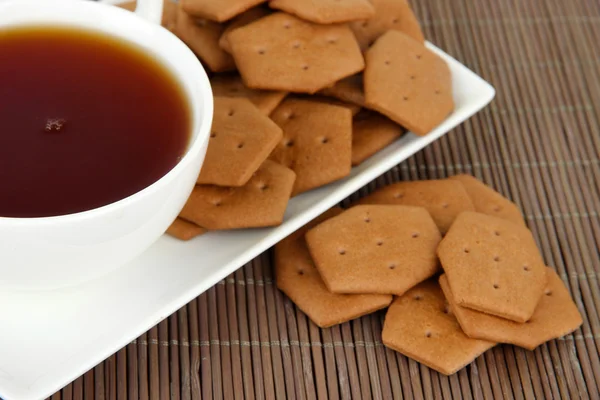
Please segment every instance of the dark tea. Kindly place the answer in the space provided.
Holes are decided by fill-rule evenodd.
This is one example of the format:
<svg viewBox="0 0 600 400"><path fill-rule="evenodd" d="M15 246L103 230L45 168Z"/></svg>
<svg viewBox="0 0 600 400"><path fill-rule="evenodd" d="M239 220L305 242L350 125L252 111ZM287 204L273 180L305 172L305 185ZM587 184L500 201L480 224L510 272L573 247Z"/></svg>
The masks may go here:
<svg viewBox="0 0 600 400"><path fill-rule="evenodd" d="M89 210L117 201L135 193L157 181L176 165L186 151L191 133L191 111L183 89L173 74L149 53L128 43L101 33L68 27L22 27L0 30L0 217L41 217L63 215Z"/></svg>

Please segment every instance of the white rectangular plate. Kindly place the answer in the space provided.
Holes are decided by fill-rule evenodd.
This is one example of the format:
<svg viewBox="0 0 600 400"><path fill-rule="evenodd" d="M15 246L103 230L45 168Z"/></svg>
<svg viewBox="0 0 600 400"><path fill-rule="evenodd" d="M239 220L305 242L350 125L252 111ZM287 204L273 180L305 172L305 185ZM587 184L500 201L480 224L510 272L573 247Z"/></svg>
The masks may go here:
<svg viewBox="0 0 600 400"><path fill-rule="evenodd" d="M188 242L181 242L165 236L135 261L98 280L78 287L52 292L18 293L0 293L0 397L6 400L32 400L46 397L87 371L250 260L349 195L420 150L480 110L491 101L495 93L493 87L455 60L434 46L428 46L447 61L452 73L456 109L451 116L427 136L406 135L353 170L350 176L341 181L301 195L291 200L283 224L276 228L223 232L212 232Z"/></svg>

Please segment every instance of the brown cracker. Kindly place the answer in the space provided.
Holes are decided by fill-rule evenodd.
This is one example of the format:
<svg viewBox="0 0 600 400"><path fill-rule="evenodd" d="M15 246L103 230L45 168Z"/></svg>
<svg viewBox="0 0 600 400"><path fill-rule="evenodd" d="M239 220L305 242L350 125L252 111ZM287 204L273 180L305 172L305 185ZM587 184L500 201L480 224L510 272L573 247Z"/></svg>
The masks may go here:
<svg viewBox="0 0 600 400"><path fill-rule="evenodd" d="M527 323L519 323L476 311L456 305L445 275L441 276L439 282L454 314L459 322L464 332L471 337L503 343L510 343L531 350L545 342L569 334L582 325L582 318L566 287L554 270L546 268L548 281L544 293L531 318Z"/></svg>
<svg viewBox="0 0 600 400"><path fill-rule="evenodd" d="M233 56L246 85L253 88L309 93L313 93L343 78L364 70L364 60L355 38L349 28L344 25L319 25L282 13L274 13L250 24L232 31L228 36Z"/></svg>
<svg viewBox="0 0 600 400"><path fill-rule="evenodd" d="M519 322L524 322L530 319L543 293L546 283L545 266L532 234L527 228L502 219L474 212L464 212L458 216L438 248L438 255L447 276L448 282L457 304L472 309Z"/></svg>
<svg viewBox="0 0 600 400"><path fill-rule="evenodd" d="M375 15L367 20L351 22L350 27L353 31L359 43L361 49L366 50L376 39L389 30L396 30L401 31L420 43L424 43L424 36L418 21L413 12L410 6L406 0L370 0L375 9Z"/></svg>
<svg viewBox="0 0 600 400"><path fill-rule="evenodd" d="M261 3L263 3L267 0L180 0L183 8L189 14L194 16L208 19L214 21L221 22L226 21Z"/></svg>
<svg viewBox="0 0 600 400"><path fill-rule="evenodd" d="M186 241L190 240L195 237L204 234L207 230L195 224L180 218L177 218L169 227L166 232L168 234L172 236L181 240Z"/></svg>
<svg viewBox="0 0 600 400"><path fill-rule="evenodd" d="M330 87L325 88L320 91L322 95L339 99L339 100L360 106L360 107L364 107L365 103L363 87L363 74L356 74L338 81Z"/></svg>
<svg viewBox="0 0 600 400"><path fill-rule="evenodd" d="M387 116L418 135L425 135L442 122L454 109L451 72L444 60L410 37L399 31L391 30L381 36L365 54L366 64L364 75L364 83L365 99L367 106Z"/></svg>
<svg viewBox="0 0 600 400"><path fill-rule="evenodd" d="M424 207L431 215L442 234L446 233L458 215L462 212L475 210L472 202L465 190L459 183L448 180L425 180L423 181L413 181L399 182L385 187L364 198L359 201L360 204L394 204Z"/></svg>
<svg viewBox="0 0 600 400"><path fill-rule="evenodd" d="M364 109L360 114L356 115L353 122L352 151L352 165L357 166L370 157L393 142L404 134L405 130L396 123L381 115Z"/></svg>
<svg viewBox="0 0 600 400"><path fill-rule="evenodd" d="M299 97L301 99L314 101L331 105L343 107L349 109L352 115L355 116L361 110L360 106L330 97L315 95L308 95Z"/></svg>
<svg viewBox="0 0 600 400"><path fill-rule="evenodd" d="M352 117L349 109L308 100L286 99L271 115L272 120L281 127L284 133L283 138L272 153L270 158L291 168L297 175L293 195L318 187L340 179L348 175L351 168L351 143Z"/></svg>
<svg viewBox="0 0 600 400"><path fill-rule="evenodd" d="M272 8L281 10L299 17L305 20L321 24L330 24L348 22L370 18L375 15L375 10L372 4L367 0L346 0L342 1L338 0L272 0L269 4Z"/></svg>
<svg viewBox="0 0 600 400"><path fill-rule="evenodd" d="M163 5L163 9L161 25L166 28L173 31L176 23L178 4L170 0L164 0ZM137 5L137 1L130 1L122 3L116 4L117 7L123 8L130 11L134 11Z"/></svg>
<svg viewBox="0 0 600 400"><path fill-rule="evenodd" d="M470 338L464 334L454 316L448 312L444 296L437 282L430 280L419 285L393 301L386 314L382 337L383 344L445 375L451 375L469 364L480 355L495 345L495 343Z"/></svg>
<svg viewBox="0 0 600 400"><path fill-rule="evenodd" d="M309 229L326 220L341 213L343 209L333 208L278 243L275 247L275 270L277 286L314 322L321 328L325 328L357 318L388 306L392 300L392 295L364 294L353 295L339 294L333 294L329 292L322 279L315 267L307 248L304 236Z"/></svg>
<svg viewBox="0 0 600 400"><path fill-rule="evenodd" d="M252 175L267 158L276 145L281 141L283 131L271 120L262 114L248 99L242 98L214 97L214 112L210 138L207 153L197 183L202 184L213 184L221 186L242 186L246 184Z"/></svg>
<svg viewBox="0 0 600 400"><path fill-rule="evenodd" d="M251 89L245 86L241 79L238 75L230 74L220 74L212 77L210 81L214 96L233 97L241 97L249 99L263 114L268 116L283 100L287 94L286 92Z"/></svg>
<svg viewBox="0 0 600 400"><path fill-rule="evenodd" d="M380 205L367 205L354 207L310 230L305 237L311 255L325 283L332 293L375 293L400 295L412 287L435 274L438 270L438 263L435 252L441 237L438 229L425 209L416 207Z"/></svg>
<svg viewBox="0 0 600 400"><path fill-rule="evenodd" d="M461 174L448 178L462 183L472 200L477 212L508 220L521 225L526 225L523 216L516 204L515 204L490 187L470 175Z"/></svg>
<svg viewBox="0 0 600 400"><path fill-rule="evenodd" d="M293 186L295 175L291 170L267 159L245 186L237 188L227 188L210 185L197 185L180 214L181 217L208 229L215 230L264 227L279 225L282 221Z"/></svg>
<svg viewBox="0 0 600 400"><path fill-rule="evenodd" d="M204 63L211 71L216 72L235 70L235 64L232 57L226 52L220 48L218 43L224 29L223 25L203 19L196 19L185 12L181 7L178 7L176 23L174 32L181 40L187 44L190 48Z"/></svg>
<svg viewBox="0 0 600 400"><path fill-rule="evenodd" d="M223 32L219 41L219 46L224 50L229 53L231 53L231 49L228 38L229 33L234 30L240 27L245 26L271 13L269 11L266 7L259 6L248 10L241 14L236 17L228 24Z"/></svg>

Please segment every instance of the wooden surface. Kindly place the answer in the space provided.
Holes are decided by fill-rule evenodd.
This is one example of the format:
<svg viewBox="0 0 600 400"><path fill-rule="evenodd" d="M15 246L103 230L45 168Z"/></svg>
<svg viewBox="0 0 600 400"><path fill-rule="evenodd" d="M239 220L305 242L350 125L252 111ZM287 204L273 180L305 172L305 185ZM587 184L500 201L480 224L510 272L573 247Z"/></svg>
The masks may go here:
<svg viewBox="0 0 600 400"><path fill-rule="evenodd" d="M497 88L497 98L488 108L440 140L352 196L353 200L393 181L438 178L462 172L472 173L514 200L523 211L546 260L566 282L584 316L584 326L574 334L543 345L532 352L511 346L498 346L477 359L475 363L454 376L445 377L381 346L381 312L331 329L319 330L273 286L272 252L266 252L52 397L58 399L188 399L375 398L445 398L486 399L599 398L600 376L600 127L600 4L599 0L412 0L428 39L491 82Z"/></svg>

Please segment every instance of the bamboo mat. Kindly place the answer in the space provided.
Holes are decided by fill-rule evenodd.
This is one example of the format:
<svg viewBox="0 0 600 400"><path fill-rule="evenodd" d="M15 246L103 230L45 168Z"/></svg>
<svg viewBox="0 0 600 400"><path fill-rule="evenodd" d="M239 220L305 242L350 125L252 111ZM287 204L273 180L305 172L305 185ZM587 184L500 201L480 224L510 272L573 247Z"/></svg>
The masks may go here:
<svg viewBox="0 0 600 400"><path fill-rule="evenodd" d="M351 197L356 199L380 186L399 180L438 178L462 172L472 173L517 202L523 211L548 264L554 266L567 283L584 317L584 326L568 337L544 344L532 352L511 346L498 346L477 359L475 363L452 377L446 377L381 346L382 313L320 331L273 285L272 253L266 252L53 396L53 399L191 399L374 398L384 399L441 398L487 399L600 398L600 215L600 0L420 0L412 1L427 38L492 83L497 89L497 99L481 113Z"/></svg>

